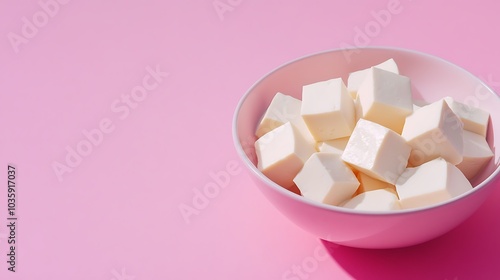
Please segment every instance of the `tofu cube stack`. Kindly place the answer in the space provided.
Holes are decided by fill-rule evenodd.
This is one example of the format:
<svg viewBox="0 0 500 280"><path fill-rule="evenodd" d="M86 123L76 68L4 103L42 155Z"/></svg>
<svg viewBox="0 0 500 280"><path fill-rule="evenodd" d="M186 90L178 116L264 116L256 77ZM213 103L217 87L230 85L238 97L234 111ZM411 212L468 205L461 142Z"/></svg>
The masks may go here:
<svg viewBox="0 0 500 280"><path fill-rule="evenodd" d="M302 100L277 92L257 126L255 147L259 170L272 181L286 189L299 189L301 195L316 202L365 211L389 211L434 205L460 195L472 189L470 181L494 156L485 138L488 129L489 113L478 108L473 108L447 97L425 106L416 106L412 98L410 78L399 74L398 65L392 58L373 67L350 73L347 87L340 77L305 85L302 89Z"/></svg>

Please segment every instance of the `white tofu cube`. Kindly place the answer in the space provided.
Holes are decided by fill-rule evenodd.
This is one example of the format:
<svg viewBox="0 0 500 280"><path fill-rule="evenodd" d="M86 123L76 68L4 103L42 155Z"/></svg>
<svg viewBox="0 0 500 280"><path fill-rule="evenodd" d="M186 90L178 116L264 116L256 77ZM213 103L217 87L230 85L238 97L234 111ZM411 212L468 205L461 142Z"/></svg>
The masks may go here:
<svg viewBox="0 0 500 280"><path fill-rule="evenodd" d="M353 99L356 99L358 89L362 83L368 73L370 68L356 71L349 74L347 87L350 95ZM373 66L373 67L381 69L392 72L399 75L399 70L397 65L395 61L391 58L377 65Z"/></svg>
<svg viewBox="0 0 500 280"><path fill-rule="evenodd" d="M402 135L407 141L413 149L409 161L411 166L417 166L436 158L441 157L455 165L462 161L463 143L463 125L458 117L448 106L444 100L440 100L421 108L408 117L403 129Z"/></svg>
<svg viewBox="0 0 500 280"><path fill-rule="evenodd" d="M259 138L270 131L282 125L287 122L291 122L303 135L309 142L314 143L315 141L308 129L300 113L302 104L302 101L291 96L278 92L273 98L270 104L262 118L256 130L256 136Z"/></svg>
<svg viewBox="0 0 500 280"><path fill-rule="evenodd" d="M356 118L363 118L377 123L391 129L397 133L401 133L406 117L412 114L413 110L411 91L410 78L377 68L371 68L359 89L356 101Z"/></svg>
<svg viewBox="0 0 500 280"><path fill-rule="evenodd" d="M342 155L343 151L344 151L348 141L349 141L349 137L343 137L345 138L340 138L332 140L328 140L323 142L319 142L317 145L317 150L319 150L319 152L323 152L334 153L340 155Z"/></svg>
<svg viewBox="0 0 500 280"><path fill-rule="evenodd" d="M396 188L400 201L401 207L404 209L428 206L449 200L466 192L473 189L471 184L460 170L454 165L442 158L438 158L414 168L407 168L397 181Z"/></svg>
<svg viewBox="0 0 500 280"><path fill-rule="evenodd" d="M368 211L390 211L397 210L401 209L398 198L394 191L391 189L378 189L361 193L350 199L341 205L342 207L359 210Z"/></svg>
<svg viewBox="0 0 500 280"><path fill-rule="evenodd" d="M463 153L463 158L462 162L456 165L464 174L468 179L472 179L482 168L494 155L483 135L481 135L468 131L464 130L463 135L463 142L464 146Z"/></svg>
<svg viewBox="0 0 500 280"><path fill-rule="evenodd" d="M358 187L359 183L351 169L341 160L340 156L332 153L315 153L307 160L302 169L293 180L301 192L303 196L315 201L332 205L338 205L352 196Z"/></svg>
<svg viewBox="0 0 500 280"><path fill-rule="evenodd" d="M349 140L342 156L343 160L354 168L376 179L393 184L394 184L401 173L405 170L410 152L411 148L401 136L392 130L371 121L360 119L357 124Z"/></svg>
<svg viewBox="0 0 500 280"><path fill-rule="evenodd" d="M473 107L456 101L450 97L443 98L447 103L450 108L460 119L464 125L463 129L479 134L485 137L487 132L489 117L489 113L479 108Z"/></svg>
<svg viewBox="0 0 500 280"><path fill-rule="evenodd" d="M288 189L293 186L293 179L300 170L305 162L315 151L314 145L307 141L298 130L289 121L283 125L265 134L255 142L255 148L258 161L258 169L271 180L283 187Z"/></svg>
<svg viewBox="0 0 500 280"><path fill-rule="evenodd" d="M353 101L349 96L346 88L342 80L338 78L307 85L303 87L302 98L302 103L301 114L306 124L316 141L324 141L339 138L346 137L350 135L355 125L355 114Z"/></svg>
<svg viewBox="0 0 500 280"><path fill-rule="evenodd" d="M394 184L392 184L372 178L372 177L361 172L357 172L356 176L360 184L355 194L356 195L366 192L381 189L392 189L395 193L396 191Z"/></svg>

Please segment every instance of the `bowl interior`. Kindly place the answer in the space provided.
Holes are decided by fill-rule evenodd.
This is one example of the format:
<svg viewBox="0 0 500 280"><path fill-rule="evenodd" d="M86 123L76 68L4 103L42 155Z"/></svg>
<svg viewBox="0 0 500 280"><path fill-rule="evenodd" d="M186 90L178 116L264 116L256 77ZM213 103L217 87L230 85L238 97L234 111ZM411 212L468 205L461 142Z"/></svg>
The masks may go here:
<svg viewBox="0 0 500 280"><path fill-rule="evenodd" d="M302 86L308 84L328 79L341 77L347 84L347 78L350 72L367 68L392 58L397 62L401 74L410 78L412 85L412 94L415 101L429 103L444 97L449 96L472 107L478 107L490 112L490 122L487 136L487 140L494 153L494 158L488 164L472 181L473 186L481 187L499 171L500 160L500 151L496 148L500 146L500 135L494 135L500 131L500 97L476 77L459 67L442 59L422 53L407 50L384 48L365 48L350 50L333 50L298 59L276 69L254 84L243 98L235 114L234 129L236 146L245 161L250 162L249 167L260 174L256 167L256 156L254 146L256 138L254 134L259 120L265 111L276 93L281 92L301 99ZM275 183L272 187L279 187Z"/></svg>

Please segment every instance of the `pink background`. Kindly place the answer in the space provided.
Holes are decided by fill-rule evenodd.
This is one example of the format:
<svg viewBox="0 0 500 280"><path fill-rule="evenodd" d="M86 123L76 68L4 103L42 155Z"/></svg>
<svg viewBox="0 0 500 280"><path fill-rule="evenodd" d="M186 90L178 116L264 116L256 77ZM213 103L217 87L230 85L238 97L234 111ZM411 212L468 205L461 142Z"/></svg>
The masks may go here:
<svg viewBox="0 0 500 280"><path fill-rule="evenodd" d="M498 220L500 192L499 188L473 217L447 235L422 245L398 250L365 250L326 245L329 257L323 258L326 249L318 239L297 227L277 212L252 184L237 158L231 139L231 121L237 101L256 80L282 63L310 53L357 44L409 48L442 57L478 75L495 90L500 92L500 41L497 30L500 22L498 1L465 4L456 1L404 0L356 1L313 1L252 1L244 0L160 1L61 1L49 7L53 17L44 18L45 12L37 1L1 0L0 8L0 125L2 129L0 151L0 182L4 182L0 196L0 279L101 279L105 280L204 279L479 279L500 277L500 224ZM17 166L17 273L6 271L7 163ZM110 122L113 129L96 142L86 156L59 180L53 169L54 162L65 164L66 148L75 149L87 140L82 131L95 131L102 120ZM183 205L193 207L195 192L214 182L213 175L229 169L227 186L212 194L204 208L184 219L179 209ZM130 108L120 99L148 79L148 68L170 73L168 77L159 77L157 85ZM375 22L375 15L389 6L397 7L383 25ZM23 35L24 16L33 24L33 15L40 27ZM229 9L219 16L212 3L225 3ZM304 266L303 274L293 276L291 268ZM366 26L370 35L362 40L359 34Z"/></svg>

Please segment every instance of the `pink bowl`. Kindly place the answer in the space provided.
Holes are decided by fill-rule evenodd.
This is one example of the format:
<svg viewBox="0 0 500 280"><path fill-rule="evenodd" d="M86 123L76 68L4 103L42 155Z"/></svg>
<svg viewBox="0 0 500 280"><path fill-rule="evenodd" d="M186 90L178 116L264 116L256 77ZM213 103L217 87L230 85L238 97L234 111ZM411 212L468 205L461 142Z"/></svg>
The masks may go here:
<svg viewBox="0 0 500 280"><path fill-rule="evenodd" d="M401 49L375 47L347 50L333 50L315 54L298 59L279 67L265 76L253 85L243 97L236 108L233 123L233 136L236 149L254 182L268 199L287 217L301 228L324 240L347 246L365 248L393 248L413 245L433 239L449 231L461 223L477 210L496 186L500 184L498 179L500 151L494 148L500 146L500 98L493 91L479 79L463 69L445 60L423 53ZM254 147L255 138L254 133L258 122L273 97L278 91L300 99L303 85L323 80L340 77L346 82L349 73L375 65L392 57L399 66L400 73L411 78L413 98L417 101L432 102L449 95L458 101L487 110L491 115L487 139L494 153L494 158L472 182L475 187L472 191L446 202L429 207L386 213L362 212L314 202L281 187L264 176L256 167L256 157Z"/></svg>

